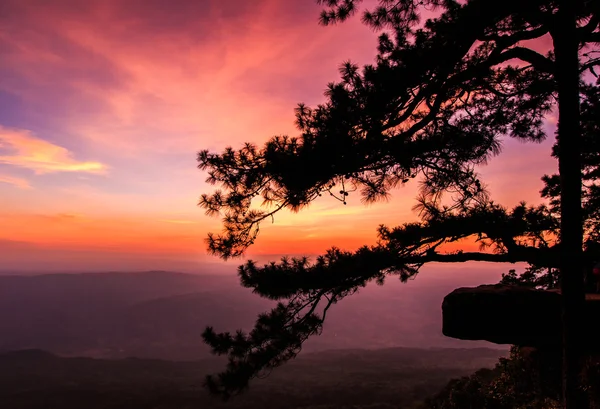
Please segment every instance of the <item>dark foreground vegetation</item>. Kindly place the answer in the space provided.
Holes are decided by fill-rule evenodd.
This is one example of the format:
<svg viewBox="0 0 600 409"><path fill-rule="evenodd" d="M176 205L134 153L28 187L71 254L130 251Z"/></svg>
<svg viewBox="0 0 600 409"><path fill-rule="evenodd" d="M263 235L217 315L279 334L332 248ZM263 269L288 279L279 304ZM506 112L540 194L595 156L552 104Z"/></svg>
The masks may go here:
<svg viewBox="0 0 600 409"><path fill-rule="evenodd" d="M218 359L210 359L193 362L180 362L138 359L108 360L85 358L63 358L38 350L31 350L7 353L0 356L0 407L14 409L120 409L282 408L325 409L333 408L372 409L417 408L429 397L447 384L450 379L468 375L483 367L491 368L506 351L482 348L474 349L421 349L394 348L379 350L344 350L305 354L286 366L257 381L247 393L225 402L209 395L202 385L205 375L219 369L223 363Z"/></svg>
<svg viewBox="0 0 600 409"><path fill-rule="evenodd" d="M547 409L560 408L561 375L560 354L554 350L542 351L530 348L520 348L512 347L509 357L500 359L497 365L493 369L483 368L468 376L453 380L435 396L427 400L424 407L428 409L454 409L471 408L494 409ZM588 359L585 366L584 389L589 400L591 408L600 408L600 361L596 356Z"/></svg>

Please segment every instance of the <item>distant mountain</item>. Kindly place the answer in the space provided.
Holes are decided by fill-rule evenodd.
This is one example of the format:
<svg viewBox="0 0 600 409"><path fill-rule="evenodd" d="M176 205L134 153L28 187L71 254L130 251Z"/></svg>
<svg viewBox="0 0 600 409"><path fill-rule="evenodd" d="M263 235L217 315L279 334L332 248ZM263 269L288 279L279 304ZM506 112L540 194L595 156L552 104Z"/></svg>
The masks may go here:
<svg viewBox="0 0 600 409"><path fill-rule="evenodd" d="M148 272L144 273L108 273L58 274L31 276L0 276L0 351L27 348L40 348L67 355L108 356L119 357L125 355L169 357L163 350L194 344L196 354L207 355L199 335L213 316L219 321L235 322L240 310L261 300L240 287L235 276L196 275L164 272ZM258 306L245 316L251 325L254 314L263 308ZM182 351L178 351L175 357L182 357Z"/></svg>
<svg viewBox="0 0 600 409"><path fill-rule="evenodd" d="M123 273L59 274L31 276L0 276L0 350L43 349L67 356L86 356L104 358L142 357L181 360L198 359L209 355L200 337L205 325L212 325L218 330L251 329L258 313L270 308L274 302L258 297L240 286L234 275L197 275L163 272L142 273ZM484 346L489 344L448 339L441 334L441 299L456 286L455 280L416 280L405 285L391 279L384 287L370 286L336 305L330 310L323 334L308 341L305 347L307 351L341 348L381 348L398 346L441 347Z"/></svg>
<svg viewBox="0 0 600 409"><path fill-rule="evenodd" d="M0 355L0 407L14 409L155 409L220 408L253 409L365 408L374 409L415 408L424 399L435 394L452 378L467 375L482 367L492 367L503 352L491 349L419 349L393 348L381 350L341 350L304 354L289 364L275 370L267 378L254 380L248 392L225 403L208 396L201 386L205 375L222 369L223 361L215 358L191 362L179 362L136 359L106 360L86 358L63 358L38 350L19 351Z"/></svg>

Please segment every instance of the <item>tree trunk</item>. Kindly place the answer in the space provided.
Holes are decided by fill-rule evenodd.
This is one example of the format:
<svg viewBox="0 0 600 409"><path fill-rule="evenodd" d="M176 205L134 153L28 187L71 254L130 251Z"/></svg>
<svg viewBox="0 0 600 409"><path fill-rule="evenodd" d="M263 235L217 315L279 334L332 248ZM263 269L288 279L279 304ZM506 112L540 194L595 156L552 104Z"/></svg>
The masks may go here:
<svg viewBox="0 0 600 409"><path fill-rule="evenodd" d="M555 26L552 32L556 62L556 78L558 90L558 156L561 190L561 251L560 270L562 298L563 351L563 404L566 409L581 409L590 408L582 383L584 355L582 356L585 294L584 289L583 236L581 198L582 181L581 168L581 138L579 112L579 74L578 43L576 33L576 0L561 0Z"/></svg>

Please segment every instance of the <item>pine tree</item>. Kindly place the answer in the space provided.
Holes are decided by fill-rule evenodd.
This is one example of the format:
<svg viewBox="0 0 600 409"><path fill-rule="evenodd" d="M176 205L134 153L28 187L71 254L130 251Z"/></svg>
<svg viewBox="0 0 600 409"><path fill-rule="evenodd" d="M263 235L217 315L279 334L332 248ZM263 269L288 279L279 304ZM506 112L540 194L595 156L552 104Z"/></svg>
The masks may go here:
<svg viewBox="0 0 600 409"><path fill-rule="evenodd" d="M563 303L564 365L564 396L567 408L583 408L586 404L578 378L581 372L581 313L584 301L583 272L589 257L583 252L582 165L579 106L581 77L600 63L598 56L600 2L589 0L506 0L499 2L482 0L379 0L380 6L363 14L363 22L381 31L376 63L362 68L348 62L341 67L341 81L327 85L326 102L313 108L300 104L295 111L300 137L275 136L261 148L249 144L217 154L203 151L198 154L199 167L209 173L208 181L224 188L201 198L200 204L210 214L223 216L224 233L208 235L208 250L224 258L238 257L256 240L261 222L284 208L298 211L324 193L344 202L348 194L359 190L365 203L385 198L393 188L418 177L422 189L417 204L423 221L394 228L380 227L378 244L350 253L333 248L311 265L307 259L287 259L261 267L250 261L239 269L241 283L260 295L281 301L271 312L260 316L251 333L218 334L208 327L203 337L216 353L230 356L226 372L207 380L211 391L227 395L243 390L251 378L295 356L308 336L319 333L329 307L374 279L381 284L388 274L407 280L426 262L459 262L472 260L506 262L524 261L539 267L559 269ZM557 220L551 208L521 206L508 210L491 201L475 169L500 152L500 138L509 137L538 142L545 138L543 120L556 104L559 118L556 154L559 164L560 216ZM318 0L325 6L320 23L330 24L346 20L357 12L359 0ZM493 251L444 253L441 246L470 236ZM547 35L552 39L553 49L543 54L527 45ZM437 11L437 16L421 23L418 15L425 9ZM259 197L271 208L262 211L250 206Z"/></svg>
<svg viewBox="0 0 600 409"><path fill-rule="evenodd" d="M584 239L584 249L590 254L600 254L600 195L600 86L583 86L581 94L581 118L582 142L586 149L582 153L582 174L583 182L582 196ZM505 284L516 284L545 289L559 288L559 283L558 269L532 265L519 275L514 269L502 277ZM548 200L550 213L558 221L560 217L561 189L559 174L543 175L544 186L540 195ZM591 269L586 270L590 292L595 289L594 277L590 277ZM553 147L552 156L556 158L558 154L558 146L555 142Z"/></svg>

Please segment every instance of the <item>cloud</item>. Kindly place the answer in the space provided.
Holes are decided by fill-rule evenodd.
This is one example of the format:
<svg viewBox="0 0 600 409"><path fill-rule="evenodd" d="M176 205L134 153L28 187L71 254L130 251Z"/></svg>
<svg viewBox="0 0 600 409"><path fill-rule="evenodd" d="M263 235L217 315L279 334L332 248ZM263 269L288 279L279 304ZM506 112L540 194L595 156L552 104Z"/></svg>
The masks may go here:
<svg viewBox="0 0 600 409"><path fill-rule="evenodd" d="M9 184L21 189L30 189L31 185L29 183L26 179L5 175L0 174L0 183L4 183Z"/></svg>
<svg viewBox="0 0 600 409"><path fill-rule="evenodd" d="M65 148L39 138L35 136L29 131L21 129L11 129L0 126L0 164L10 165L30 169L39 174L58 172L74 172L93 173L98 174L106 172L107 168L103 163L92 161L80 161L73 158L73 154Z"/></svg>
<svg viewBox="0 0 600 409"><path fill-rule="evenodd" d="M31 250L38 247L35 243L32 243L25 241L6 239L0 238L0 252L3 251L27 250Z"/></svg>
<svg viewBox="0 0 600 409"><path fill-rule="evenodd" d="M84 219L83 215L78 214L64 213L58 213L56 214L42 214L37 216L42 220L53 222L71 222L78 221Z"/></svg>
<svg viewBox="0 0 600 409"><path fill-rule="evenodd" d="M196 221L188 220L176 220L168 219L159 220L162 221L160 222L175 224L194 224L198 223Z"/></svg>
<svg viewBox="0 0 600 409"><path fill-rule="evenodd" d="M317 23L320 8L315 2L281 2L277 0L260 0L256 2L205 0L179 2L176 8L167 0L91 0L84 2L57 0L50 5L44 0L5 0L6 17L0 16L0 25L5 24L11 34L0 38L0 59L6 62L0 69L0 75L9 78L0 88L29 107L32 112L44 112L53 125L61 128L63 137L78 137L113 156L137 157L139 153L192 152L202 148L221 148L229 144L239 144L248 139L261 141L275 134L297 131L293 124L293 107L298 101L319 102L326 83L338 77L337 69L340 62L348 58L371 62L377 37L356 20L338 27L322 28Z"/></svg>

